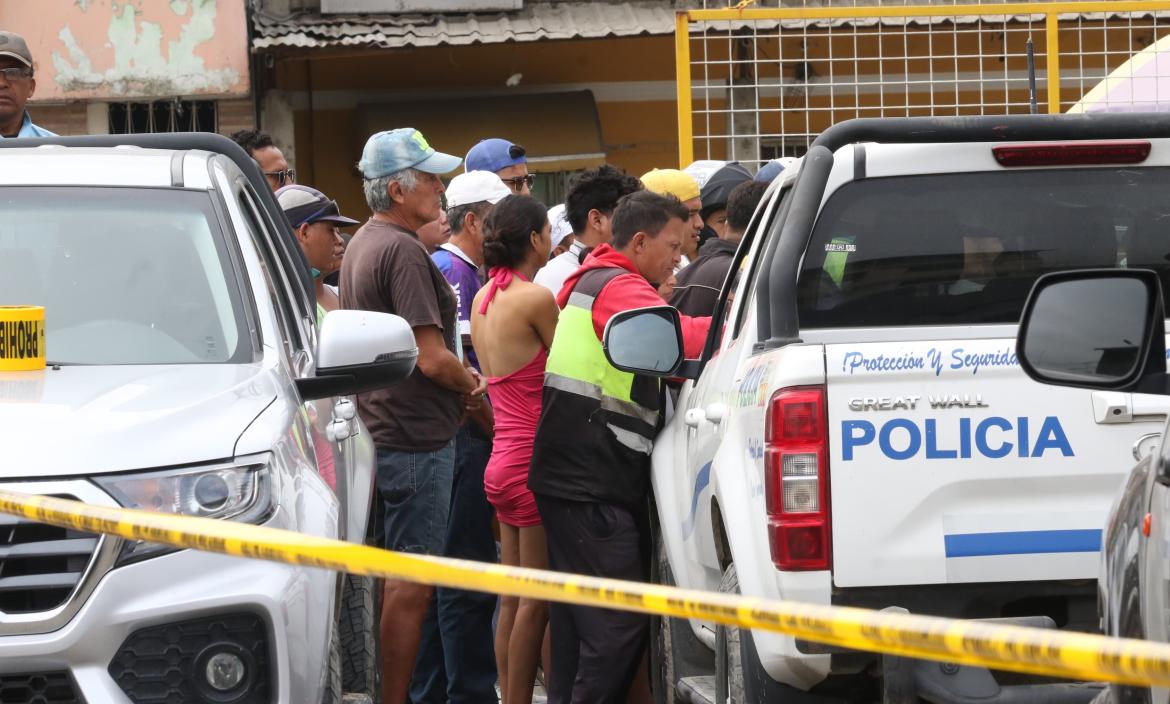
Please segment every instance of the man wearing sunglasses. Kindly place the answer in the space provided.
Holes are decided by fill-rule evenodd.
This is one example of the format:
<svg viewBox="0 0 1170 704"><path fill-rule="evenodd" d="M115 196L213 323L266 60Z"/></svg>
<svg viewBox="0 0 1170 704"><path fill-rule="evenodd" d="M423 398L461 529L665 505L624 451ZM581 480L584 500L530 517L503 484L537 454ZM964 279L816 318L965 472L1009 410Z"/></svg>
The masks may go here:
<svg viewBox="0 0 1170 704"><path fill-rule="evenodd" d="M269 134L255 130L241 130L232 134L231 138L256 161L271 188L274 192L287 185L296 184L296 171L290 167L281 150L277 147Z"/></svg>
<svg viewBox="0 0 1170 704"><path fill-rule="evenodd" d="M35 83L32 57L25 40L19 35L5 31L0 31L0 138L52 137L57 135L34 124L26 110L26 104L35 92Z"/></svg>
<svg viewBox="0 0 1170 704"><path fill-rule="evenodd" d="M529 174L524 147L499 138L490 138L479 142L466 155L465 166L466 172L479 171L494 172L514 194L530 196L535 177Z"/></svg>

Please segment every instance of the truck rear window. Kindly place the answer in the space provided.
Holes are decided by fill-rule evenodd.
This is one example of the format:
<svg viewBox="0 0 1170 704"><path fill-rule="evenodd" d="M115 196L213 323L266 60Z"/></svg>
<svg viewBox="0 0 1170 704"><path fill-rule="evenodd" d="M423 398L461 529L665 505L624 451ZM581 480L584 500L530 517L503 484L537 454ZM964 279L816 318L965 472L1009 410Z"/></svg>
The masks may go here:
<svg viewBox="0 0 1170 704"><path fill-rule="evenodd" d="M1066 269L1111 267L1148 268L1158 272L1165 288L1170 282L1170 168L1097 168L987 172L865 179L845 185L829 199L819 217L803 261L797 294L801 328L896 326L1017 322L1034 280L1044 273Z"/></svg>

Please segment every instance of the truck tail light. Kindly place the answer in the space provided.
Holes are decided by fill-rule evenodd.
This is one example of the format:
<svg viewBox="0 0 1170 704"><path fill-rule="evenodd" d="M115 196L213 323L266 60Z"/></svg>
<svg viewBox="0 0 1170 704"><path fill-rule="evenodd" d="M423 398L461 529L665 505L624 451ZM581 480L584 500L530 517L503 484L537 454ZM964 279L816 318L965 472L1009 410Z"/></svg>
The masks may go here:
<svg viewBox="0 0 1170 704"><path fill-rule="evenodd" d="M997 146L992 149L994 157L1001 166L1012 167L1080 165L1134 164L1144 162L1151 152L1151 143L1147 141L1127 140L1123 141L1054 143L1044 144L1018 144Z"/></svg>
<svg viewBox="0 0 1170 704"><path fill-rule="evenodd" d="M828 436L824 386L784 388L774 393L767 408L765 432L764 479L770 549L774 565L782 571L812 571L829 569L831 562L830 512L828 484Z"/></svg>

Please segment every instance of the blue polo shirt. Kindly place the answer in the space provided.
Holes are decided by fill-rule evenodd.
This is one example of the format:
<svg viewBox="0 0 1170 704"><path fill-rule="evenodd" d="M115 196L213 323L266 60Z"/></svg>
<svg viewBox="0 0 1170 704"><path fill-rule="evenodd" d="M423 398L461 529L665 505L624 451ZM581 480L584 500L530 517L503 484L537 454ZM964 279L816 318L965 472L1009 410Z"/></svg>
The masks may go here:
<svg viewBox="0 0 1170 704"><path fill-rule="evenodd" d="M16 137L20 138L48 137L59 136L54 133L33 124L30 117L26 110L21 127ZM1 134L0 139L4 138Z"/></svg>

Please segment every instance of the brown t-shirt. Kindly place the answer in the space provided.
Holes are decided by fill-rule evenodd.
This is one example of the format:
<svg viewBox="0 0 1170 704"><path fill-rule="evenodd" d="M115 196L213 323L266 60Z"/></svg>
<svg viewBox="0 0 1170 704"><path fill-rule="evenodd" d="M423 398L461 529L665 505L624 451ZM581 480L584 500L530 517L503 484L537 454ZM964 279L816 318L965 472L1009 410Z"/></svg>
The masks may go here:
<svg viewBox="0 0 1170 704"><path fill-rule="evenodd" d="M447 348L456 354L457 299L450 285L437 268L414 232L380 220L370 219L358 231L347 248L340 273L341 308L391 313L402 317L412 328L435 326L440 328ZM454 438L463 416L463 404L460 394L435 384L416 368L408 379L396 386L358 394L358 410L376 446L400 451L423 452L440 449Z"/></svg>

